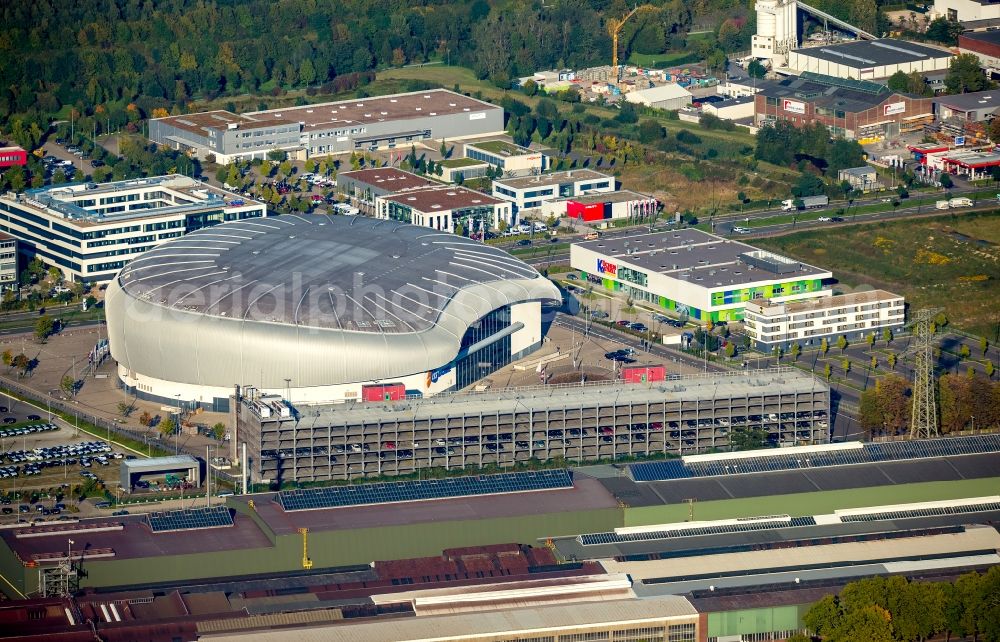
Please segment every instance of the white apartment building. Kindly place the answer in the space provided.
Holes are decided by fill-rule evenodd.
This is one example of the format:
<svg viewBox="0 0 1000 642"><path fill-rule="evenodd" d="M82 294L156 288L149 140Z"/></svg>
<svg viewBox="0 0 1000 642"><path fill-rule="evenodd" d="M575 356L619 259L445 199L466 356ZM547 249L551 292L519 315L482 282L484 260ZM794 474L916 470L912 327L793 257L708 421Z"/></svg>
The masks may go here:
<svg viewBox="0 0 1000 642"><path fill-rule="evenodd" d="M61 185L29 190L20 194L8 193L0 197L0 230L18 239L21 251L29 258L37 256L47 263L59 267L67 278L94 283L106 283L131 259L169 239L224 222L267 216L265 204L208 185L180 174L98 184L94 183Z"/></svg>
<svg viewBox="0 0 1000 642"><path fill-rule="evenodd" d="M849 340L859 340L887 328L895 332L904 327L904 297L882 290L875 290L788 303L783 303L761 298L746 302L744 313L744 326L753 348L762 352L771 352L776 347L787 350L796 343L802 346L817 345L822 339L843 336Z"/></svg>

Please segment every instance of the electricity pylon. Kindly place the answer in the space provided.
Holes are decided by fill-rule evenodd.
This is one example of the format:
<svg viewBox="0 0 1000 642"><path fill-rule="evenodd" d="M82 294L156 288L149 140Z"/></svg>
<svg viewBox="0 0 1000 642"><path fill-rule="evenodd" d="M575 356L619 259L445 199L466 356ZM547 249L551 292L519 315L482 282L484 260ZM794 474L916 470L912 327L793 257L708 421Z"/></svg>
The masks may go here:
<svg viewBox="0 0 1000 642"><path fill-rule="evenodd" d="M911 322L913 341L908 352L912 353L915 359L910 434L911 439L931 438L939 436L939 431L934 374L934 363L933 336L931 325L936 315L941 312L942 308L927 308L915 311L913 322Z"/></svg>

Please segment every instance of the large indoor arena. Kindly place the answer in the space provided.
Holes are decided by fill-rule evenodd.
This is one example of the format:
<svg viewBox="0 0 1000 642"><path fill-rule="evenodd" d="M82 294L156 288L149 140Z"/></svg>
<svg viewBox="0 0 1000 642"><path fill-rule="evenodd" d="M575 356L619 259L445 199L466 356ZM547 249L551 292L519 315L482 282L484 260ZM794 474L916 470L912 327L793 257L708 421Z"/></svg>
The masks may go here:
<svg viewBox="0 0 1000 642"><path fill-rule="evenodd" d="M106 301L111 350L123 387L140 398L225 412L236 386L276 394L300 404L393 399L406 395L429 395L465 387L500 367L535 350L542 342L541 302L561 297L556 287L533 268L502 251L456 235L394 222L358 217L316 217L284 216L266 220L244 221L204 229L158 247L129 263L109 285Z"/></svg>

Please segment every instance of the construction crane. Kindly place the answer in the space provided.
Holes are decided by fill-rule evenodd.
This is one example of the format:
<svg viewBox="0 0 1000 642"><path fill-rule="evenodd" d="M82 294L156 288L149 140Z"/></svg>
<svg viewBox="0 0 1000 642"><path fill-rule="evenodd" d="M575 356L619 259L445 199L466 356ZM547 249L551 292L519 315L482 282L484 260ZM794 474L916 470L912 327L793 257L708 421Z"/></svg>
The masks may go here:
<svg viewBox="0 0 1000 642"><path fill-rule="evenodd" d="M607 30L612 39L613 44L612 67L616 70L616 74L620 75L618 68L618 52L619 36L626 22L640 11L658 10L655 6L648 4L635 6L628 14L619 19L611 17L607 18Z"/></svg>
<svg viewBox="0 0 1000 642"><path fill-rule="evenodd" d="M308 554L308 528L303 527L298 529L298 531L302 536L303 551L302 555L302 569L308 570L313 567L313 563Z"/></svg>

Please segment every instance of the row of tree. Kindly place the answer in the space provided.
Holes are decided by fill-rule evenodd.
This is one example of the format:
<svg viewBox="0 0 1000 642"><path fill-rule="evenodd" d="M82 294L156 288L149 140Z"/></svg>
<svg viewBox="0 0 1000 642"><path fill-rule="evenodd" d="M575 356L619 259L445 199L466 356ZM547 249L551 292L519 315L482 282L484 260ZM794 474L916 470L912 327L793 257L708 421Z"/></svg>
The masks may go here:
<svg viewBox="0 0 1000 642"><path fill-rule="evenodd" d="M842 138L831 139L830 132L826 126L817 122L801 127L797 127L787 121L778 121L772 126L759 128L756 138L757 143L755 154L758 159L782 166L796 166L802 169L810 165L822 175L836 177L838 170L863 165L864 149L855 141L849 141Z"/></svg>
<svg viewBox="0 0 1000 642"><path fill-rule="evenodd" d="M938 380L938 406L941 431L946 434L974 428L981 429L1000 428L1000 383L970 370L972 377L965 374L944 374ZM873 386L862 392L860 396L858 420L864 430L873 436L899 434L909 429L911 415L912 393L912 383L899 375L888 375L879 378Z"/></svg>
<svg viewBox="0 0 1000 642"><path fill-rule="evenodd" d="M849 584L837 595L826 596L813 605L803 616L803 622L809 630L826 642L922 642L936 636L970 637L988 642L1000 642L1000 567L994 566L984 573L972 572L961 575L953 583L909 581L901 576L866 578ZM803 636L797 636L795 640L809 640Z"/></svg>

